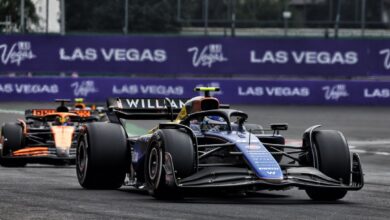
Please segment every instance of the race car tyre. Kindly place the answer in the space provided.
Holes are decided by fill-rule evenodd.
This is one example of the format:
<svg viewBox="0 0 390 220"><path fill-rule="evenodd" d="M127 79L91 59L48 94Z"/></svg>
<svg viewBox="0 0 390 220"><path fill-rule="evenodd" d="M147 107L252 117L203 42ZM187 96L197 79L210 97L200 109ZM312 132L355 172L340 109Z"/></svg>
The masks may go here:
<svg viewBox="0 0 390 220"><path fill-rule="evenodd" d="M23 148L24 143L23 142L23 131L22 126L16 123L6 123L2 128L2 135L3 145L2 150L0 156L0 165L6 167L22 167L26 165L26 163L23 159L17 158L5 158L3 157L11 154L13 150L14 151Z"/></svg>
<svg viewBox="0 0 390 220"><path fill-rule="evenodd" d="M79 138L76 153L76 168L78 180L81 186L87 189L115 189L120 188L124 181L129 158L128 157L127 140L125 130L119 124L99 122L86 124L81 136Z"/></svg>
<svg viewBox="0 0 390 220"><path fill-rule="evenodd" d="M251 132L253 134L264 134L264 129L261 125L255 124L244 124L244 126L246 130Z"/></svg>
<svg viewBox="0 0 390 220"><path fill-rule="evenodd" d="M319 170L330 177L336 180L341 180L344 185L349 185L350 181L351 169L351 162L349 148L346 140L342 133L338 131L330 130L323 130L319 131L314 131L313 136L314 143L317 151L319 166ZM314 200L325 201L331 201L338 200L342 198L347 194L347 190L343 189L332 189L316 188L306 189L306 192L310 198Z"/></svg>
<svg viewBox="0 0 390 220"><path fill-rule="evenodd" d="M145 158L145 181L147 185L149 193L157 199L177 199L182 197L177 187L166 184L165 174L166 174L165 168L166 166L164 156L166 152L170 154L172 159L175 176L177 178L183 178L189 176L195 172L196 156L196 152L193 145L193 142L190 136L182 131L175 129L162 129L154 133L150 140L148 149Z"/></svg>

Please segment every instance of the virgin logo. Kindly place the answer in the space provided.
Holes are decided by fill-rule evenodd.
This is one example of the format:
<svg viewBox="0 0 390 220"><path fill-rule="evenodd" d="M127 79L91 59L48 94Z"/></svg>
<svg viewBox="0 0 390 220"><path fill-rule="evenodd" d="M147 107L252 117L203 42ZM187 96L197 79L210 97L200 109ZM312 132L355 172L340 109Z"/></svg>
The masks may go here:
<svg viewBox="0 0 390 220"><path fill-rule="evenodd" d="M382 55L384 55L384 68L388 70L389 68L390 70L390 49L384 49L379 52Z"/></svg>
<svg viewBox="0 0 390 220"><path fill-rule="evenodd" d="M198 47L192 47L188 49L188 52L193 53L192 62L192 63L194 67L205 66L211 68L214 63L219 62L224 62L228 60L223 54L222 49L222 45L220 44L208 44L210 45L206 45L201 51Z"/></svg>
<svg viewBox="0 0 390 220"><path fill-rule="evenodd" d="M94 81L88 80L87 81L75 82L71 84L71 86L74 90L74 96L84 96L84 97L88 96L89 93L97 93L98 91L98 90L95 86Z"/></svg>
<svg viewBox="0 0 390 220"><path fill-rule="evenodd" d="M326 100L333 100L337 101L341 98L344 97L348 97L349 95L345 84L336 84L338 85L329 86L325 86L321 88L325 91L325 92L324 96Z"/></svg>
<svg viewBox="0 0 390 220"><path fill-rule="evenodd" d="M15 43L10 47L6 44L1 44L0 47L0 56L1 63L5 65L10 64L15 64L20 67L21 62L25 60L30 60L36 58L31 49L31 43L29 42L23 42L22 41Z"/></svg>

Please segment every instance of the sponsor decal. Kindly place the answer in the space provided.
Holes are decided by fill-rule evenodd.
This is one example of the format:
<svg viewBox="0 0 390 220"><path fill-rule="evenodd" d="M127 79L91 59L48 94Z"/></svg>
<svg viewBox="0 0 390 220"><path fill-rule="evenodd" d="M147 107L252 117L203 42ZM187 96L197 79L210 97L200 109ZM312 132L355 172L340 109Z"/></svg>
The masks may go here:
<svg viewBox="0 0 390 220"><path fill-rule="evenodd" d="M283 64L287 63L289 59L287 51L266 51L261 55L262 54L257 54L255 50L251 50L250 53L250 59L251 63L262 63Z"/></svg>
<svg viewBox="0 0 390 220"><path fill-rule="evenodd" d="M249 87L238 86L238 95L241 96L260 96L281 97L308 97L310 94L310 89L306 87L272 87L264 86L266 87L258 86L247 86Z"/></svg>
<svg viewBox="0 0 390 220"><path fill-rule="evenodd" d="M291 61L296 64L325 64L332 65L336 64L351 65L358 63L358 53L353 51L342 52L338 51L333 52L323 51L276 51L268 50L263 53L258 53L254 50L250 50L250 62L252 63L267 64L265 63L274 64L285 64Z"/></svg>
<svg viewBox="0 0 390 220"><path fill-rule="evenodd" d="M14 93L19 94L26 94L24 95L33 94L55 94L59 93L59 86L56 84L43 84L17 83L7 83L3 84L0 84L0 93L6 94L10 94Z"/></svg>
<svg viewBox="0 0 390 220"><path fill-rule="evenodd" d="M4 84L0 84L0 93L13 93L14 91L14 84L10 83L6 83Z"/></svg>
<svg viewBox="0 0 390 220"><path fill-rule="evenodd" d="M116 61L114 62L145 62L145 61L161 63L167 61L167 54L165 50L161 49L147 49L125 48L101 48L98 50L94 48L85 48L85 49L77 47L73 49L60 48L59 51L60 60L65 61L95 61L99 59L99 57L103 58L106 62Z"/></svg>
<svg viewBox="0 0 390 220"><path fill-rule="evenodd" d="M364 97L367 98L390 98L390 89L386 88L377 88L371 89L365 88L364 91Z"/></svg>
<svg viewBox="0 0 390 220"><path fill-rule="evenodd" d="M165 100L163 99L140 99L134 98L136 99L120 99L119 102L121 103L120 108L127 109L166 109ZM171 104L172 108L177 109L181 109L184 105L186 100L182 99L171 99Z"/></svg>
<svg viewBox="0 0 390 220"><path fill-rule="evenodd" d="M73 95L76 96L82 96L87 97L89 94L98 92L98 90L95 86L94 81L90 80L86 80L84 81L79 81L75 82L70 85L73 90Z"/></svg>
<svg viewBox="0 0 390 220"><path fill-rule="evenodd" d="M326 100L333 100L337 101L341 98L350 96L348 92L345 84L338 84L336 85L330 86L326 86L322 87L322 90L324 90L324 96Z"/></svg>
<svg viewBox="0 0 390 220"><path fill-rule="evenodd" d="M133 150L131 154L132 158L132 162L138 162L139 154L138 152L134 151Z"/></svg>
<svg viewBox="0 0 390 220"><path fill-rule="evenodd" d="M0 82L0 100L7 101L52 101L53 97L85 97L89 100L102 102L108 97L147 98L190 98L198 94L192 90L198 85L221 87L223 92L216 96L224 103L235 104L319 104L362 105L390 105L390 82L385 80L377 81L347 80L341 81L330 81L278 80L222 80L214 79L210 82L205 79L172 79L124 78L41 78L1 77ZM158 108L164 104L152 101L128 100L133 108ZM123 99L122 105L127 106L127 101ZM247 138L242 138L243 143L248 143ZM175 102L174 106L182 106Z"/></svg>
<svg viewBox="0 0 390 220"><path fill-rule="evenodd" d="M211 68L214 63L221 62L225 62L229 60L224 56L223 52L223 48L221 44L210 44L205 46L204 45L203 49L199 49L198 47L194 47L188 48L188 50L187 51L193 55L192 60L192 65L195 67L207 67Z"/></svg>
<svg viewBox="0 0 390 220"><path fill-rule="evenodd" d="M259 152L261 151L261 147L257 144L259 143L250 143L248 142L250 141L246 140L249 141L244 143L248 143L248 145L246 145L246 149L249 151L254 151Z"/></svg>
<svg viewBox="0 0 390 220"><path fill-rule="evenodd" d="M141 94L144 95L159 95L164 96L179 95L183 95L184 93L184 87L182 86L159 85L142 85L144 84L139 85L135 84L124 84L120 85L113 85L112 89L112 93L116 95L124 95L122 94L131 95Z"/></svg>
<svg viewBox="0 0 390 220"><path fill-rule="evenodd" d="M379 50L379 54L384 56L384 60L383 65L386 70L389 70L390 68L390 49L384 49L380 51Z"/></svg>
<svg viewBox="0 0 390 220"><path fill-rule="evenodd" d="M26 60L30 60L36 58L36 54L35 56L32 51L31 43L27 41L20 41L15 43L10 46L6 44L1 44L0 47L0 59L2 64L4 65L11 64L15 64L18 66L20 66L22 62Z"/></svg>
<svg viewBox="0 0 390 220"><path fill-rule="evenodd" d="M262 170L279 170L279 168L275 167L260 167L257 169Z"/></svg>

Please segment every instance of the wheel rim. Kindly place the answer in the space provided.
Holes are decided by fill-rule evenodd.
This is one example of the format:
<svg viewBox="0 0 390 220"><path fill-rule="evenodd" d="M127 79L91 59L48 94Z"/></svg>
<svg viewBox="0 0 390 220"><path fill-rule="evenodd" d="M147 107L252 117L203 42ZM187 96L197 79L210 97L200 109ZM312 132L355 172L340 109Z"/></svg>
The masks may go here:
<svg viewBox="0 0 390 220"><path fill-rule="evenodd" d="M160 151L158 147L155 143L151 150L149 155L148 170L148 174L151 181L156 184L159 182L160 174L161 176L162 162L162 154L161 149Z"/></svg>
<svg viewBox="0 0 390 220"><path fill-rule="evenodd" d="M77 162L78 172L81 178L84 179L86 171L87 171L88 161L87 145L85 141L85 140L80 142L77 153Z"/></svg>

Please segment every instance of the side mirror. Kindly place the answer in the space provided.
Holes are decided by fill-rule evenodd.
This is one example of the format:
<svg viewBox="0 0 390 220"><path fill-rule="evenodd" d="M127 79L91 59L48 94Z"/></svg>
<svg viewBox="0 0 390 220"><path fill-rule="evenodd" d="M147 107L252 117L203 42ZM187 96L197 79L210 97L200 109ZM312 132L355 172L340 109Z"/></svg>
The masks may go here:
<svg viewBox="0 0 390 220"><path fill-rule="evenodd" d="M278 131L284 130L288 130L288 124L286 123L277 123L273 124L270 124L271 130Z"/></svg>

